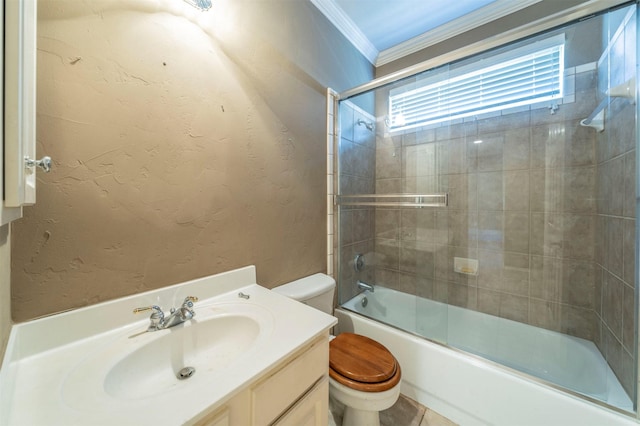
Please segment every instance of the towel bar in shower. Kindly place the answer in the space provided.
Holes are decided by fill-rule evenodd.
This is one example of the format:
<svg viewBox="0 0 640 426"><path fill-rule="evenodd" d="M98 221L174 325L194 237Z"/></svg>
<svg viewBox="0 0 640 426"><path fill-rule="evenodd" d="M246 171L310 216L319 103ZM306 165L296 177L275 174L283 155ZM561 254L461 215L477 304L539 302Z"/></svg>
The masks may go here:
<svg viewBox="0 0 640 426"><path fill-rule="evenodd" d="M336 195L335 200L335 205L350 206L394 207L396 208L403 207L413 207L417 208L428 207L444 207L448 206L448 193L437 193L435 194L366 194L344 195Z"/></svg>

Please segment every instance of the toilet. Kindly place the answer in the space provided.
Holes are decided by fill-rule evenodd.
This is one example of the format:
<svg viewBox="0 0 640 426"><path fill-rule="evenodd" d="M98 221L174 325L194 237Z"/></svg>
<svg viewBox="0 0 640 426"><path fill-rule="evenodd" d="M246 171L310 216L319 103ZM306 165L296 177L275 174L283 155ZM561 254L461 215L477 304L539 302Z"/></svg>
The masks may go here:
<svg viewBox="0 0 640 426"><path fill-rule="evenodd" d="M379 426L379 412L391 407L397 400L400 394L401 368L394 356L380 343L365 336L352 333L343 333L330 340L329 381L330 395L337 401L345 405L342 426ZM324 274L319 273L272 289L273 291L308 305L329 314L333 314L333 300L336 285L334 279Z"/></svg>

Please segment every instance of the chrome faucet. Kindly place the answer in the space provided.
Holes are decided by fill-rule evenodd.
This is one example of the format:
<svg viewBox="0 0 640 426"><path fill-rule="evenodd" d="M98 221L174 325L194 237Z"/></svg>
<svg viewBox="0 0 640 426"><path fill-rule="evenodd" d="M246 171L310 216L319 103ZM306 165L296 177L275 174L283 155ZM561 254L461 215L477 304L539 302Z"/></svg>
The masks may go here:
<svg viewBox="0 0 640 426"><path fill-rule="evenodd" d="M358 289L360 289L364 291L369 291L373 293L374 291L374 286L370 284L358 280L357 285Z"/></svg>
<svg viewBox="0 0 640 426"><path fill-rule="evenodd" d="M195 315L195 311L193 309L194 304L198 299L197 297L187 296L179 309L171 308L169 317L165 317L165 314L159 306L155 305L133 309L133 313L135 314L151 310L153 311L150 317L150 322L147 331L156 331L172 327L192 319Z"/></svg>

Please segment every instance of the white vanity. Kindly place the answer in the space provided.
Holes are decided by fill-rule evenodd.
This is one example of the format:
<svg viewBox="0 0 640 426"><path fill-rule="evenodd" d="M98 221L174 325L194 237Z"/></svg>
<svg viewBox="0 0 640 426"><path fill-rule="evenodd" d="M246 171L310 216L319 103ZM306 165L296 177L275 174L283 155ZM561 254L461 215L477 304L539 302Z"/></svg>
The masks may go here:
<svg viewBox="0 0 640 426"><path fill-rule="evenodd" d="M326 425L328 409L328 380L329 330L336 322L335 318L275 293L256 284L255 268L251 266L13 326L0 376L0 424L7 425L101 425L126 424L261 425ZM172 307L178 307L190 295L198 298L193 307L196 317L173 327L147 332L150 312L134 315L133 309L155 305L167 311Z"/></svg>

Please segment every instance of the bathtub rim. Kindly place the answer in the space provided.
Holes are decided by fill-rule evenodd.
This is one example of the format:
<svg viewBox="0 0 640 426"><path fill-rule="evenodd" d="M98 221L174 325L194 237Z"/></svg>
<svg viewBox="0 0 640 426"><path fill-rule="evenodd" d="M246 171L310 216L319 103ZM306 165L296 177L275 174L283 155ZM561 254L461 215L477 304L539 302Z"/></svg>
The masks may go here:
<svg viewBox="0 0 640 426"><path fill-rule="evenodd" d="M454 352L463 357L469 358L472 362L482 364L488 367L495 368L502 372L513 375L521 379L529 381L558 393L559 392L598 406L602 408L625 416L632 420L638 421L639 419L636 405L635 411L628 411L619 407L609 404L603 401L558 385L540 378L515 369L483 357L431 339L417 333L411 332L389 324L375 320L362 314L343 307L341 304L335 307L334 312L339 311L346 312L350 315L354 315L365 321L371 321L381 326L387 327L397 331L431 343ZM340 322L334 330L341 331ZM634 406L635 404L632 398L629 398ZM361 294L359 294L353 297L357 297Z"/></svg>

